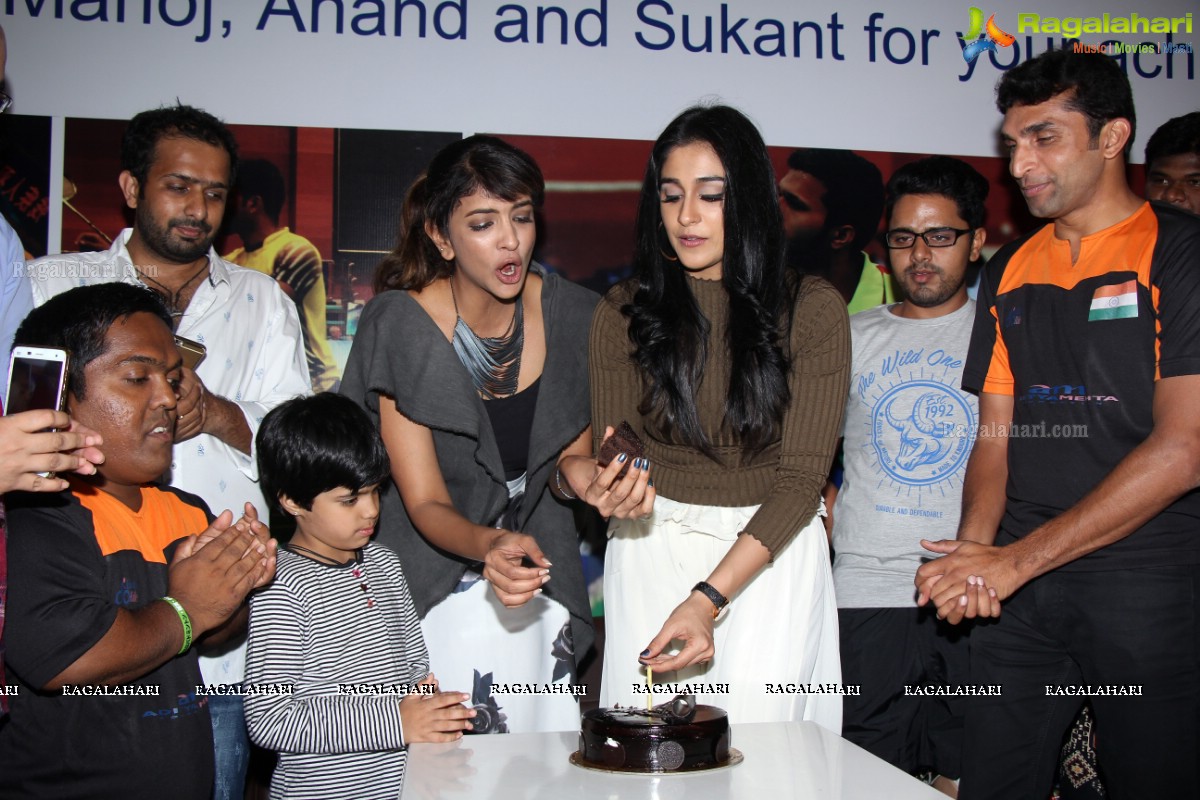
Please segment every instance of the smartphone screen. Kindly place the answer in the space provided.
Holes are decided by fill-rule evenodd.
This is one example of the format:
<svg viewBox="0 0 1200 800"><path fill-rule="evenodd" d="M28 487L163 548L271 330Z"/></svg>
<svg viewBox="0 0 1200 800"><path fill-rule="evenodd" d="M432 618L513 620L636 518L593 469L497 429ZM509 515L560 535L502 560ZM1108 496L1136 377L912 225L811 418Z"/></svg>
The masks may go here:
<svg viewBox="0 0 1200 800"><path fill-rule="evenodd" d="M46 409L60 410L64 396L68 354L62 349L14 346L9 367L8 401L4 409L6 415L32 410ZM41 472L41 477L51 477L51 472Z"/></svg>
<svg viewBox="0 0 1200 800"><path fill-rule="evenodd" d="M59 410L64 387L66 364L65 353L58 351L61 357L57 359L36 357L31 354L20 352L32 348L15 348L10 365L8 400L5 409L7 415L38 409Z"/></svg>

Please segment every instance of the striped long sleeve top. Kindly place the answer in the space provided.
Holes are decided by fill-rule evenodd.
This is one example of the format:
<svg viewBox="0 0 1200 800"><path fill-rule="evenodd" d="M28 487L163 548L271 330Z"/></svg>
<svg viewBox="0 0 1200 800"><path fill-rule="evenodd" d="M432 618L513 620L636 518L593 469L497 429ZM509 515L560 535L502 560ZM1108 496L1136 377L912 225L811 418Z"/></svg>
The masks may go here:
<svg viewBox="0 0 1200 800"><path fill-rule="evenodd" d="M245 691L245 715L251 741L280 755L271 785L270 798L398 798L402 787L406 753L399 709L405 690L429 674L429 658L399 559L389 549L373 543L364 548L361 562L338 566L324 564L280 548L276 581L252 597Z"/></svg>

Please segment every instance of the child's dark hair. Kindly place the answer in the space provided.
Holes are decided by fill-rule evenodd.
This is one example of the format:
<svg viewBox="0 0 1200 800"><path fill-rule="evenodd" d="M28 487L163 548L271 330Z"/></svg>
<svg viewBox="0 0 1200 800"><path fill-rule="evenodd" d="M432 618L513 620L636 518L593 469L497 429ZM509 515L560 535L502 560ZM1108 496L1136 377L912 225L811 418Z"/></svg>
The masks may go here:
<svg viewBox="0 0 1200 800"><path fill-rule="evenodd" d="M366 413L347 397L325 392L313 396L293 398L266 414L256 437L257 458L264 497L278 506L280 495L285 495L302 508L311 509L313 501L321 493L340 488L356 491L366 486L381 483L391 473L388 456L378 432Z"/></svg>

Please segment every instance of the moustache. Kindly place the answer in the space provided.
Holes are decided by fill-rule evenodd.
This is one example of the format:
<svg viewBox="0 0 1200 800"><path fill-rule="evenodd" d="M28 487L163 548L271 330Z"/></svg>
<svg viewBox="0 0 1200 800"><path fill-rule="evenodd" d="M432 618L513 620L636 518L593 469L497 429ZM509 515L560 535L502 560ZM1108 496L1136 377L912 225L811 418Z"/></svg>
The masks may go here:
<svg viewBox="0 0 1200 800"><path fill-rule="evenodd" d="M185 227L196 228L206 235L212 232L212 225L206 221L200 220L194 220L186 218L169 219L168 227Z"/></svg>

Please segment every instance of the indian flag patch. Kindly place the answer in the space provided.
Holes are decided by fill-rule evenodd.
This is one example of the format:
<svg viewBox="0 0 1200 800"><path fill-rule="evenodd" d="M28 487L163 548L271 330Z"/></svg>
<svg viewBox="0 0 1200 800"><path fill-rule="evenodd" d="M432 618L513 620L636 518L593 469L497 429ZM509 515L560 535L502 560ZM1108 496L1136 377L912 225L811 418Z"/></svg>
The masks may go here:
<svg viewBox="0 0 1200 800"><path fill-rule="evenodd" d="M1096 321L1131 318L1138 317L1137 284L1136 279L1119 284L1102 286L1095 291L1089 310L1088 321Z"/></svg>

